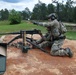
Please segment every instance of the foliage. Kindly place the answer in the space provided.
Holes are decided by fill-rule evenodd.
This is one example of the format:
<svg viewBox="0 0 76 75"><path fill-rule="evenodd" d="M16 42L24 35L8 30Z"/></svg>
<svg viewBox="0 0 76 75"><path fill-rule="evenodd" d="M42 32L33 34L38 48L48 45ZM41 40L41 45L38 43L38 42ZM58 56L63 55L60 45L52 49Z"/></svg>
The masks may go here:
<svg viewBox="0 0 76 75"><path fill-rule="evenodd" d="M16 11L13 9L12 11L11 9L9 16L10 24L17 24L21 23L21 17L20 13Z"/></svg>
<svg viewBox="0 0 76 75"><path fill-rule="evenodd" d="M33 12L31 18L32 19L33 19L36 20L34 19L39 20L44 20L46 18L47 12L47 8L45 3L37 3L34 7Z"/></svg>
<svg viewBox="0 0 76 75"><path fill-rule="evenodd" d="M6 20L2 20L4 21L0 21L0 26L9 25L10 21ZM1 28L0 27L0 29L1 29Z"/></svg>
<svg viewBox="0 0 76 75"><path fill-rule="evenodd" d="M66 38L71 40L73 40L71 39L76 40L76 31L69 31L65 34L67 35Z"/></svg>
<svg viewBox="0 0 76 75"><path fill-rule="evenodd" d="M72 0L66 0L66 1L65 5L62 1L62 3L59 2L59 0L55 0L53 1L57 1L57 2L46 5L47 4L43 3L40 1L36 4L35 5L32 12L27 8L29 7L27 7L22 11L19 12L15 11L16 12L19 14L21 14L20 20L22 16L23 21L24 20L30 20L28 19L37 20L45 20L47 15L51 14L52 13L56 13L58 15L58 19L65 22L75 22L76 24L76 6L73 6L74 1ZM8 20L8 18L10 11L9 11L6 9L2 9L0 12L0 20Z"/></svg>
<svg viewBox="0 0 76 75"><path fill-rule="evenodd" d="M73 22L75 22L76 24L76 7L74 7L74 11L73 18Z"/></svg>
<svg viewBox="0 0 76 75"><path fill-rule="evenodd" d="M0 20L7 20L9 15L9 11L6 9L3 10L3 8L0 12Z"/></svg>
<svg viewBox="0 0 76 75"><path fill-rule="evenodd" d="M26 20L30 19L31 15L31 14L30 10L26 7L25 10L24 10L21 12L23 21L24 20Z"/></svg>
<svg viewBox="0 0 76 75"><path fill-rule="evenodd" d="M55 11L55 6L52 4L48 4L47 8L48 12L48 14L56 12Z"/></svg>

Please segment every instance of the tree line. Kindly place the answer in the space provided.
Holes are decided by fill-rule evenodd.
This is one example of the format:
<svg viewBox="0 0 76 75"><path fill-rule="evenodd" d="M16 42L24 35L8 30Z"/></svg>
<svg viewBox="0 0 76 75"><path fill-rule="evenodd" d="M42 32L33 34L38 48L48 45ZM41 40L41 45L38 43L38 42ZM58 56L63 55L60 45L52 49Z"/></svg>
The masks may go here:
<svg viewBox="0 0 76 75"><path fill-rule="evenodd" d="M11 10L3 9L5 10L1 9L3 10L0 10L0 20L9 20L7 19L11 20L15 19L16 21L18 18L19 22L17 23L20 23L22 19L23 20L30 20L28 19L33 20L46 20L46 16L52 13L56 13L58 17L58 21L59 20L66 22L75 22L76 24L76 6L73 6L73 4L74 2L70 0L67 0L67 2L65 4L57 2L55 6L54 3L53 3L46 5L45 3L39 2L36 4L35 5L32 12L30 11L28 7L27 7L22 11L17 11L13 9Z"/></svg>

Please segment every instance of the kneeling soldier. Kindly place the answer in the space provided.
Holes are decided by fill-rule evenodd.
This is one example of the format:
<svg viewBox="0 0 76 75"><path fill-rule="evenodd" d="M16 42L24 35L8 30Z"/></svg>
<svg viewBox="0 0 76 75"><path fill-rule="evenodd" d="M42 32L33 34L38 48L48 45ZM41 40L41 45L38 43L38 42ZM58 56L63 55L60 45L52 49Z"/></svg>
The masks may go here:
<svg viewBox="0 0 76 75"><path fill-rule="evenodd" d="M53 13L49 15L48 18L48 20L51 22L46 23L48 22L41 23L43 22L34 22L34 24L40 25L46 27L48 32L45 34L45 36L38 41L36 42L40 45L38 46L45 48L43 47L50 46L51 47L50 54L54 56L67 56L72 57L73 56L73 52L69 49L71 48L64 48L66 49L60 47L62 46L65 39L65 37L64 32L63 34L60 30L60 25L59 21L58 21L55 13ZM51 45L51 40L53 42ZM65 28L64 27L64 29L65 29Z"/></svg>

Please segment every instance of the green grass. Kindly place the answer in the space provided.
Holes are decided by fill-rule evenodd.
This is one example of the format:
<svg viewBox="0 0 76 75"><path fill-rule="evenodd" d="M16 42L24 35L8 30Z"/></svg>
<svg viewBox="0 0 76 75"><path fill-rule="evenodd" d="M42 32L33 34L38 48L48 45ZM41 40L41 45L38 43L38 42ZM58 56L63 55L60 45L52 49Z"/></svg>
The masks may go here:
<svg viewBox="0 0 76 75"><path fill-rule="evenodd" d="M71 39L76 40L76 31L68 31L66 34L66 38L71 40L73 40Z"/></svg>
<svg viewBox="0 0 76 75"><path fill-rule="evenodd" d="M11 25L10 26L9 21L0 21L0 32L17 32L21 30L25 30L38 29L42 31L42 33L45 33L46 32L46 28L44 27L35 25L27 21L22 21L21 24ZM70 31L66 33L67 39L72 39L76 40L76 32L74 31Z"/></svg>
<svg viewBox="0 0 76 75"><path fill-rule="evenodd" d="M9 25L11 23L9 21L5 20L4 21L0 21L0 26L3 25L1 26L5 25Z"/></svg>
<svg viewBox="0 0 76 75"><path fill-rule="evenodd" d="M46 31L45 28L40 26L34 25L32 23L24 21L21 22L21 24L10 25L8 24L4 21L2 21L5 23L1 23L3 22L1 21L0 26L0 32L12 32L16 31L25 30L38 29L42 30L42 32L45 32Z"/></svg>

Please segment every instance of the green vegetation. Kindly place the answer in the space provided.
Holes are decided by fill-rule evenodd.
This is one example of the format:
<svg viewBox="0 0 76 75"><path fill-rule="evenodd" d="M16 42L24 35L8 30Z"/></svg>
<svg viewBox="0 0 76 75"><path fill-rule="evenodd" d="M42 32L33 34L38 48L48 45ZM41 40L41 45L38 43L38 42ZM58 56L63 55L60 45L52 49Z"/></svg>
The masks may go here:
<svg viewBox="0 0 76 75"><path fill-rule="evenodd" d="M76 6L74 5L75 1L76 0L66 0L64 4L64 1L62 0L62 2L61 2L58 0L52 0L52 3L46 4L45 3L40 1L41 0L38 0L38 3L34 5L34 7L32 11L31 12L27 6L24 10L21 11L13 10L17 12L13 12L13 16L12 16L11 20L15 22L12 23L20 23L20 21L21 21L19 17L21 17L22 20L30 20L28 19L35 20L46 20L46 16L52 13L56 13L58 17L58 19L65 22L76 23ZM5 8L6 9L1 9L0 12L0 20L8 20L9 17L11 13L11 10L9 10ZM22 16L17 16L17 15L21 15Z"/></svg>
<svg viewBox="0 0 76 75"><path fill-rule="evenodd" d="M7 25L9 25L11 23L7 20L3 20L5 21L0 21L0 26Z"/></svg>
<svg viewBox="0 0 76 75"><path fill-rule="evenodd" d="M17 31L15 32L22 30L28 30L35 29L39 29L43 32L41 33L45 33L46 32L46 28L41 26L34 25L30 22L26 21L22 21L21 24L9 25L9 21L0 21L0 32L13 32ZM72 39L76 40L76 32L74 31L70 31L66 33L66 35L68 39Z"/></svg>
<svg viewBox="0 0 76 75"><path fill-rule="evenodd" d="M10 24L17 24L21 23L21 17L20 13L16 11L13 9L12 11L11 9L9 16Z"/></svg>
<svg viewBox="0 0 76 75"><path fill-rule="evenodd" d="M67 39L73 40L71 39L76 40L76 31L70 31L66 33L66 35Z"/></svg>
<svg viewBox="0 0 76 75"><path fill-rule="evenodd" d="M1 20L0 27L0 32L11 32L23 30L35 29L39 29L43 31L41 32L45 32L45 28L40 26L34 25L30 22L26 21L22 21L21 24L17 24L11 25L8 24L9 20L8 22L4 21L2 22Z"/></svg>

